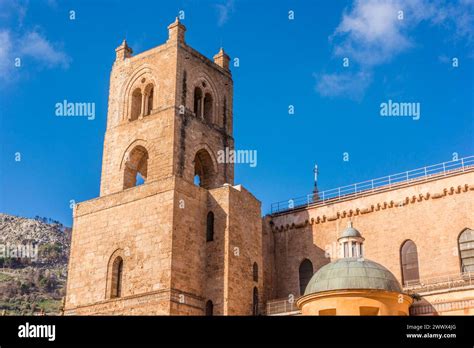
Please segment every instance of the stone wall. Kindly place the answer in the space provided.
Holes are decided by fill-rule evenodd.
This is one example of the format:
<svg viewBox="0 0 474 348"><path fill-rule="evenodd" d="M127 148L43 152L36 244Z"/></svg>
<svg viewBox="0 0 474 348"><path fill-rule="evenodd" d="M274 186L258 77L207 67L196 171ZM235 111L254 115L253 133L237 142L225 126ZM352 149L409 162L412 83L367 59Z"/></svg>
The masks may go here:
<svg viewBox="0 0 474 348"><path fill-rule="evenodd" d="M430 180L409 184L402 187L389 189L385 191L331 204L284 213L273 217L271 221L275 245L274 250L276 281L268 286L276 288L276 298L284 298L291 294L299 296L299 285L298 268L303 259L307 258L312 261L315 273L321 266L337 258L337 237L347 226L348 221L352 220L355 228L360 231L364 239L365 257L381 264L390 270L401 283L400 248L405 241L409 239L416 243L418 251L420 279L461 272L458 251L458 236L464 228L474 228L474 173L472 170L446 176L435 177Z"/></svg>
<svg viewBox="0 0 474 348"><path fill-rule="evenodd" d="M196 154L199 150L204 149L209 153L212 159L215 174L212 182L208 187L213 188L218 187L226 183L233 184L234 176L233 163L223 163L218 161L220 150L224 151L226 147L230 150L234 150L234 141L232 135L232 106L233 84L230 72L223 69L190 47L181 43L178 48L177 61L177 81L176 104L178 108L174 130L175 134L174 153L176 157L175 164L175 173L188 181L193 182L195 165L194 161ZM195 87L201 88L203 93L210 92L214 100L212 121L201 117L194 113L194 93Z"/></svg>
<svg viewBox="0 0 474 348"><path fill-rule="evenodd" d="M224 285L227 292L225 296L228 301L226 315L252 315L253 291L255 286L258 290L259 304L262 304L263 294L263 279L264 279L262 251L262 230L260 202L249 192L239 185L229 189L229 197L230 207L228 237L228 244L226 250L228 257L225 263L227 275L227 284ZM253 265L255 262L258 266L258 281L254 281L253 276Z"/></svg>
<svg viewBox="0 0 474 348"><path fill-rule="evenodd" d="M107 120L107 128L104 141L101 183L101 196L123 190L124 174L124 167L127 160L127 155L137 144L142 146L148 151L148 171L147 180L151 181L167 177L173 174L173 164L176 159L173 155L175 111L176 69L177 53L175 44L168 43L134 57L122 61L118 60L114 63L111 73L109 95L109 106ZM150 114L129 122L131 93L137 88L144 88L150 83L154 83L154 107Z"/></svg>
<svg viewBox="0 0 474 348"><path fill-rule="evenodd" d="M174 179L163 180L133 188L76 205L71 250L68 273L66 308L72 310L77 307L82 307L108 300L111 296L106 292L110 274L109 264L112 256L118 252L123 259L123 275L122 296L126 297L170 288L173 220L174 192ZM115 308L120 308L115 304L110 304Z"/></svg>

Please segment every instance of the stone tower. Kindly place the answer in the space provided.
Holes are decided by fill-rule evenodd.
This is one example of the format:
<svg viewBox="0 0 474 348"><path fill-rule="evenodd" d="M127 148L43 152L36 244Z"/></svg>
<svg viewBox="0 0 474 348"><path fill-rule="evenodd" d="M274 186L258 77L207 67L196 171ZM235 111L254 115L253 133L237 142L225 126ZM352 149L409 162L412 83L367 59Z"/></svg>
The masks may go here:
<svg viewBox="0 0 474 348"><path fill-rule="evenodd" d="M234 164L217 162L219 151L233 150L232 123L233 83L229 66L229 57L222 49L210 60L186 44L184 26L177 20L169 26L169 36L166 43L135 56L125 41L116 50L116 58L111 71L107 123L104 142L100 197L76 205L75 210L65 309L65 314L135 314L246 315L258 312L263 292L261 203L240 185L234 186Z"/></svg>

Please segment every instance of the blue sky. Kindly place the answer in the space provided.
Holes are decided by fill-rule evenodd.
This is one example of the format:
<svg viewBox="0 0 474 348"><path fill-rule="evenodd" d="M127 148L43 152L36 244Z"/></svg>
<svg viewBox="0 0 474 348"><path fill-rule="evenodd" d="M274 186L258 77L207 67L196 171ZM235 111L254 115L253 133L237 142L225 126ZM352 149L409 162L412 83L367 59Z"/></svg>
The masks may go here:
<svg viewBox="0 0 474 348"><path fill-rule="evenodd" d="M0 3L0 212L31 217L37 215L58 219L68 225L72 223L70 201L80 202L98 196L99 190L103 139L106 119L109 74L115 55L114 50L125 37L136 54L160 44L167 39L167 26L183 10L187 43L210 58L222 45L232 58L239 57L240 66L232 68L234 83L234 134L236 149L258 150L258 165L253 168L246 164L235 165L235 182L242 184L263 202L263 213L267 213L272 202L303 195L312 191L312 167L319 163L319 189L327 189L441 162L451 160L455 152L461 157L474 154L474 85L474 0L446 1L403 0L385 1L238 1L17 1L7 0ZM83 117L55 117L55 104L64 100L75 102L95 102L96 117L93 121ZM420 120L405 117L380 117L380 104L389 101L420 103ZM15 67L15 58L21 58L21 67ZM349 67L343 67L343 58L349 58ZM294 106L294 114L288 114L289 104ZM344 152L349 153L349 161L343 161ZM75 11L75 20L70 19L70 10ZM289 11L294 11L294 20L289 20ZM453 58L458 58L458 67L453 66Z"/></svg>

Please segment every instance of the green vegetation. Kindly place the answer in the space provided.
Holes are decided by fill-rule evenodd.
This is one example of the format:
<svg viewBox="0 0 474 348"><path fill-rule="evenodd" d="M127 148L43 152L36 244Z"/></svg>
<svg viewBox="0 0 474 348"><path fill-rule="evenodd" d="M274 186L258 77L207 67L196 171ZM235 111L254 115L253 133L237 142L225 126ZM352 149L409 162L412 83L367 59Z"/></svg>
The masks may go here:
<svg viewBox="0 0 474 348"><path fill-rule="evenodd" d="M61 309L62 305L62 300L60 299L57 300L53 299L43 299L37 302L37 308L44 310L45 314L52 313L59 313Z"/></svg>
<svg viewBox="0 0 474 348"><path fill-rule="evenodd" d="M0 315L33 315L41 313L48 315L57 315L61 314L62 300L65 295L65 289L68 257L70 244L70 229L65 227L57 221L50 219L37 217L35 220L0 214L0 225L3 241L12 245L24 245L33 243L38 246L38 253L37 258L0 257Z"/></svg>
<svg viewBox="0 0 474 348"><path fill-rule="evenodd" d="M30 315L37 314L42 312L48 315L55 315L59 314L62 306L62 299L48 299L42 298L31 300L27 298L20 297L4 300L0 300L0 314L4 311L5 315Z"/></svg>
<svg viewBox="0 0 474 348"><path fill-rule="evenodd" d="M0 272L0 282L4 282L9 281L13 279L13 277L7 274Z"/></svg>
<svg viewBox="0 0 474 348"><path fill-rule="evenodd" d="M60 243L56 242L55 243L51 243L45 244L40 245L38 251L40 257L47 262L52 262L56 261L62 257L63 247Z"/></svg>

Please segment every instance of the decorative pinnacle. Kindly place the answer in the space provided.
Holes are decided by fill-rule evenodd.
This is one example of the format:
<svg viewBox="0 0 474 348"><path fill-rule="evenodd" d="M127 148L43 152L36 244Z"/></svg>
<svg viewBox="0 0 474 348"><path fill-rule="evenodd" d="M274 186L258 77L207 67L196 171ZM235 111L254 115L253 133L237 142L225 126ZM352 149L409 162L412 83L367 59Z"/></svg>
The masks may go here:
<svg viewBox="0 0 474 348"><path fill-rule="evenodd" d="M168 27L169 33L169 37L168 41L172 41L182 43L184 43L184 39L186 28L180 21L178 17L176 17L174 22L169 25Z"/></svg>
<svg viewBox="0 0 474 348"><path fill-rule="evenodd" d="M229 64L230 58L225 52L223 48L221 47L219 51L213 58L215 63L223 68L228 71L229 71Z"/></svg>
<svg viewBox="0 0 474 348"><path fill-rule="evenodd" d="M123 59L131 57L133 51L128 45L126 39L124 39L120 45L116 48L116 59L119 60L123 60Z"/></svg>

